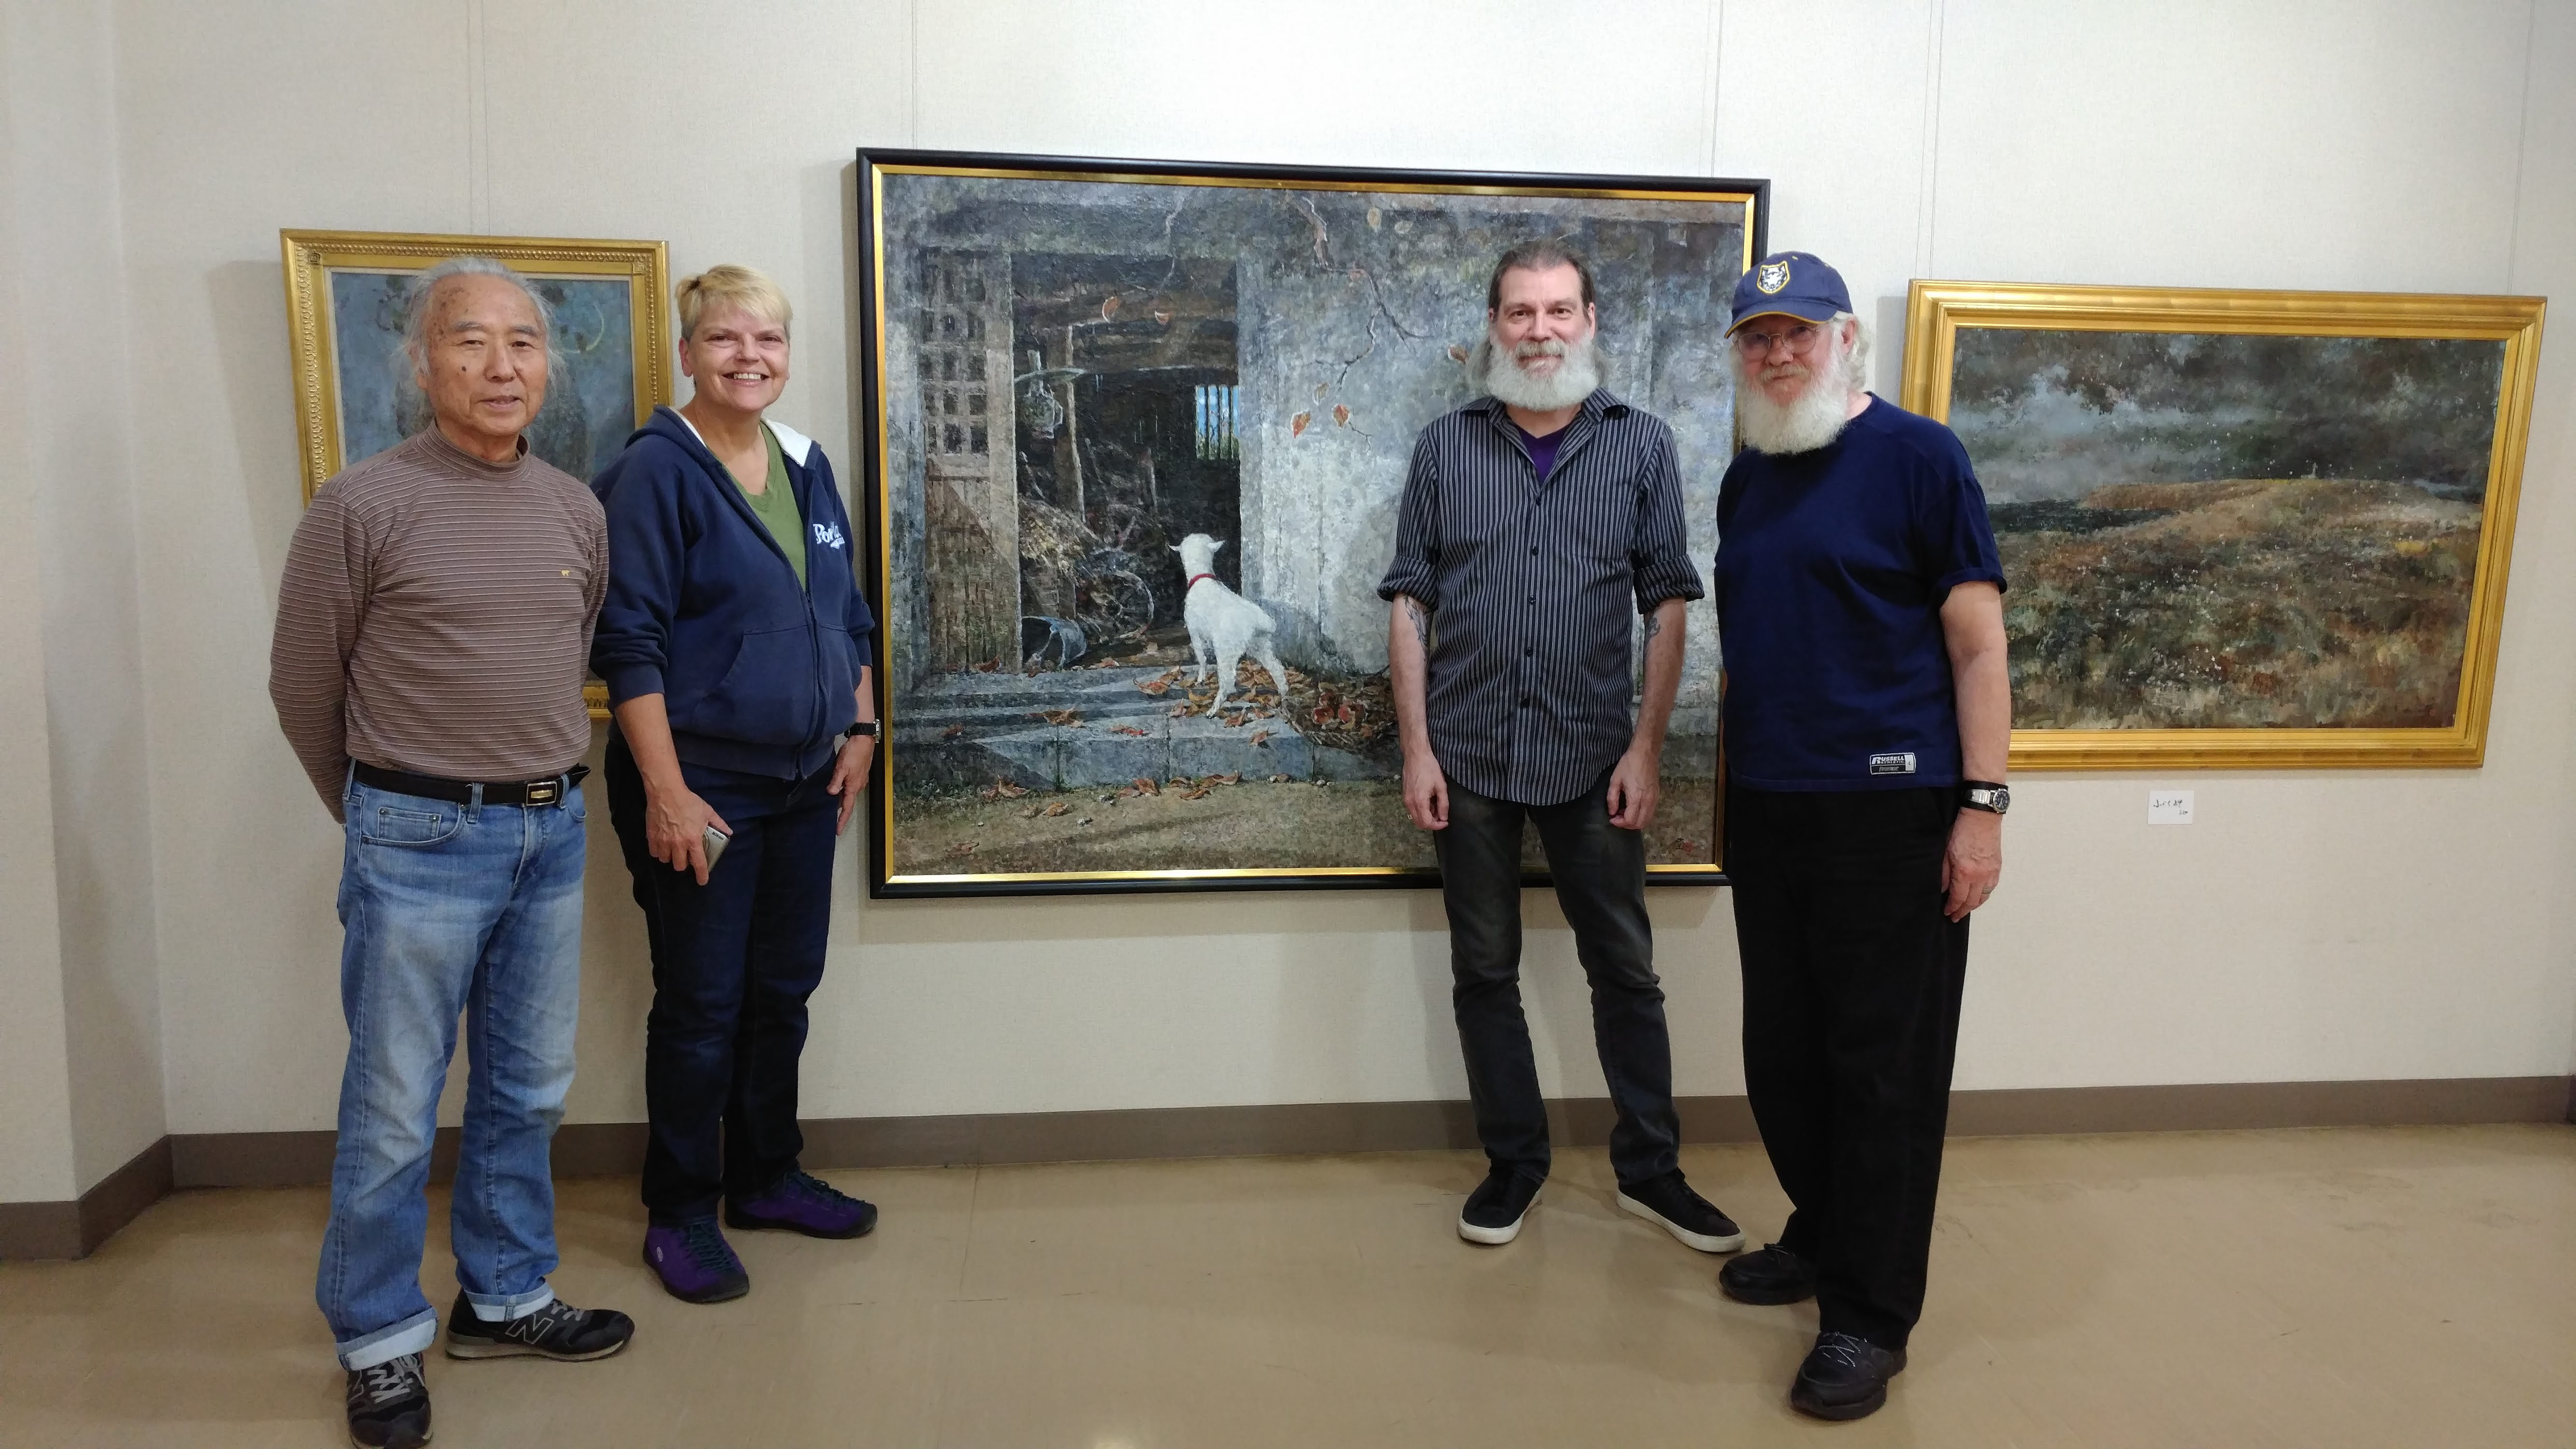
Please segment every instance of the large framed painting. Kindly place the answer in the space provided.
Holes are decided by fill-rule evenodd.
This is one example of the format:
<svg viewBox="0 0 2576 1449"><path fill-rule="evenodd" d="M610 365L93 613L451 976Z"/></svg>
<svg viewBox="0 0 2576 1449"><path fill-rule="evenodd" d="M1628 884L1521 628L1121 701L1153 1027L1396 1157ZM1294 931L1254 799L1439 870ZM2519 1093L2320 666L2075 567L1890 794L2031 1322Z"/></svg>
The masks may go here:
<svg viewBox="0 0 2576 1449"><path fill-rule="evenodd" d="M413 278L442 261L461 255L491 256L532 279L555 313L555 344L567 372L550 380L545 404L529 433L530 451L585 481L614 456L630 433L672 396L670 341L664 319L668 287L666 247L662 242L289 230L281 234L305 498L348 463L380 452L428 424L428 411L403 348L402 316Z"/></svg>
<svg viewBox="0 0 2576 1449"><path fill-rule="evenodd" d="M1464 174L863 151L856 166L862 441L887 737L878 772L871 891L895 895L1437 884L1431 842L1404 815L1380 598L1411 444L1424 424L1480 395L1466 364L1483 333L1489 268L1515 242L1561 237L1593 263L1608 387L1674 427L1700 566L1714 554L1714 494L1734 443L1731 370L1723 335L1732 285L1762 248L1768 188L1760 181ZM1710 883L1718 874L1715 617L1702 602L1689 615L1688 664L1649 845L1654 881ZM1202 631L1214 657L1197 662L1186 596L1222 587L1241 629Z"/></svg>
<svg viewBox="0 0 2576 1449"><path fill-rule="evenodd" d="M2016 768L2478 766L2483 753L2544 307L2541 298L2112 288L1916 281L1911 288L1903 402L1957 431L1985 488L2007 578Z"/></svg>

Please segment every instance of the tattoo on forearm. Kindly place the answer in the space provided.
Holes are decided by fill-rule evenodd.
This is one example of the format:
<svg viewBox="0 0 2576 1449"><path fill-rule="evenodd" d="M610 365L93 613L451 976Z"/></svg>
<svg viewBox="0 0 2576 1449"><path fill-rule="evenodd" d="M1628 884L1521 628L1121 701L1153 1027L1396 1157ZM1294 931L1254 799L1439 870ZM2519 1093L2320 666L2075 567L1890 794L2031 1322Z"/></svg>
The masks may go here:
<svg viewBox="0 0 2576 1449"><path fill-rule="evenodd" d="M1644 626L1644 637L1650 641L1659 635L1663 627L1662 620L1659 613L1647 616Z"/></svg>
<svg viewBox="0 0 2576 1449"><path fill-rule="evenodd" d="M1427 645L1430 628L1428 617L1417 601L1407 598L1405 602L1405 607L1412 622L1419 641Z"/></svg>

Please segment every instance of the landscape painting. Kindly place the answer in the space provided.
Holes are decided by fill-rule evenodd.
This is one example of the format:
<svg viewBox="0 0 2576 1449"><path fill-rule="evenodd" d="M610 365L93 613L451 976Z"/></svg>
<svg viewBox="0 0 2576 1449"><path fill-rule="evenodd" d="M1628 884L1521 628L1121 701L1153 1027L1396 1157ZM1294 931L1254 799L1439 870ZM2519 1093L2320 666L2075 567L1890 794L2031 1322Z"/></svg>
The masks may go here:
<svg viewBox="0 0 2576 1449"><path fill-rule="evenodd" d="M1310 170L880 152L860 155L863 416L887 737L878 772L871 889L882 895L1436 884L1431 840L1404 815L1379 582L1416 433L1481 393L1466 364L1485 327L1485 288L1493 261L1514 243L1544 237L1569 241L1593 265L1607 388L1674 427L1700 567L1714 554L1714 493L1734 445L1731 373L1723 333L1731 288L1761 246L1762 183ZM1664 757L1662 804L1648 840L1654 880L1717 880L1716 622L1704 601L1690 611L1686 681Z"/></svg>
<svg viewBox="0 0 2576 1449"><path fill-rule="evenodd" d="M1909 351L1908 398L1956 430L1984 488L2006 575L2017 765L2134 763L2158 758L2206 764L2474 763L2482 743L2540 311L2522 299L2338 297L2333 294L2149 294L1916 283L1917 340L1944 347Z"/></svg>
<svg viewBox="0 0 2576 1449"><path fill-rule="evenodd" d="M531 279L553 312L553 348L562 365L529 436L531 452L585 481L615 455L631 432L671 395L667 257L662 242L363 232L287 230L281 240L305 498L346 465L390 447L428 424L429 414L403 347L402 320L414 279L434 265L460 255L491 256Z"/></svg>

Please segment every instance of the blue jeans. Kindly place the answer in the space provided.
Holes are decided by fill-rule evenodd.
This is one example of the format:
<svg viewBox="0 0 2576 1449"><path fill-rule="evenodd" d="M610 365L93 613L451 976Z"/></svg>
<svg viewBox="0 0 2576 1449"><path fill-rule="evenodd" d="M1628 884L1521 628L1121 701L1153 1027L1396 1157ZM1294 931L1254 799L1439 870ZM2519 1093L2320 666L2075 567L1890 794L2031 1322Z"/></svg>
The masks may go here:
<svg viewBox="0 0 2576 1449"><path fill-rule="evenodd" d="M316 1292L344 1368L362 1368L427 1348L436 1338L436 1313L420 1290L429 1169L438 1104L463 1014L471 1064L450 1225L459 1281L473 1305L514 1317L552 1301L546 1278L557 1264L549 1148L575 1068L585 810L578 786L557 805L519 807L453 803L379 790L351 780L345 799L345 856L338 908L345 931L341 992L351 1039L340 1098L330 1220L324 1236Z"/></svg>
<svg viewBox="0 0 2576 1449"><path fill-rule="evenodd" d="M808 1028L807 1002L824 974L839 801L827 791L831 766L795 781L682 763L683 779L735 832L705 886L651 857L646 840L644 783L622 735L612 734L603 769L611 814L646 922L656 992L647 1023L646 1080L649 1132L641 1186L651 1220L667 1225L715 1213L721 1196L740 1201L762 1191L799 1166L798 1070Z"/></svg>

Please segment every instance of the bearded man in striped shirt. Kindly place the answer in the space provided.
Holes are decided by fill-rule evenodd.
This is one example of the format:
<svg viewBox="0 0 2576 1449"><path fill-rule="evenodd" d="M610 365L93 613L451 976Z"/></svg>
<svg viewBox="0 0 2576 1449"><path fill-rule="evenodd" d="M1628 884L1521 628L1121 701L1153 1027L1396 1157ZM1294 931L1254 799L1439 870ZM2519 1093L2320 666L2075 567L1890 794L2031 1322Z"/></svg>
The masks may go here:
<svg viewBox="0 0 2576 1449"><path fill-rule="evenodd" d="M1644 900L1645 830L1656 808L1661 753L1682 667L1684 605L1704 592L1688 554L1675 443L1668 425L1601 388L1594 281L1579 254L1548 240L1506 251L1488 281L1488 334L1468 363L1488 395L1431 423L1417 440L1401 505L1395 556L1378 592L1392 603L1389 646L1408 815L1434 837L1452 938L1453 1002L1488 1177L1465 1200L1457 1230L1466 1241L1495 1246L1514 1240L1550 1169L1545 1111L1519 992L1521 847L1525 823L1536 825L1591 988L1597 1049L1617 1118L1608 1144L1623 1207L1704 1253L1734 1252L1744 1241L1736 1224L1690 1189L1680 1170L1667 1029ZM1632 620L1645 617L1646 684L1632 719Z"/></svg>
<svg viewBox="0 0 2576 1449"><path fill-rule="evenodd" d="M523 435L541 410L551 369L549 308L532 286L495 261L463 257L431 269L413 285L405 341L434 425L345 470L317 491L288 551L273 647L270 692L285 734L343 835L341 992L350 1034L317 1296L345 1372L350 1438L361 1447L422 1445L432 1430L421 1355L437 1337L437 1315L419 1288L430 1150L461 1013L472 1040L451 1230L460 1294L449 1315L447 1356L597 1359L619 1351L633 1333L626 1314L572 1308L547 1283L557 1264L549 1147L574 1070L584 858L583 758L591 736L581 683L608 570L604 512L586 485L529 454Z"/></svg>

